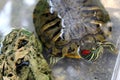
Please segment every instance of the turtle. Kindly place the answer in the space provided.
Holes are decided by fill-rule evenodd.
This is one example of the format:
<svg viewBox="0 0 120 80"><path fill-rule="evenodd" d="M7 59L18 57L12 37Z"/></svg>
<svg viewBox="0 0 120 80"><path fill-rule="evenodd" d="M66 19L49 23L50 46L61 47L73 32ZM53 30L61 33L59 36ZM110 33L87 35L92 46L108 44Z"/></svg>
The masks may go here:
<svg viewBox="0 0 120 80"><path fill-rule="evenodd" d="M37 4L33 12L33 23L37 34L39 38L43 45L43 52L47 53L51 55L51 57L62 58L66 57L69 58L82 59L80 58L90 61L95 61L104 53L104 49L108 49L111 53L117 53L117 49L113 43L113 42L107 40L111 37L112 27L110 17L108 13L105 9L103 5L98 1L100 0L82 0L82 6L80 10L81 13L77 14L81 16L83 23L80 23L82 24L73 28L76 30L71 30L71 32L67 34L67 30L65 31L64 27L62 27L61 21L62 19L58 16L58 12L56 11L55 10L52 14L50 11L50 6L47 0L40 0ZM79 38L75 38L67 39L67 37L71 35L75 36L77 35L80 34L78 37ZM62 37L61 38L61 34L62 32ZM63 34L62 31L62 29L63 30Z"/></svg>

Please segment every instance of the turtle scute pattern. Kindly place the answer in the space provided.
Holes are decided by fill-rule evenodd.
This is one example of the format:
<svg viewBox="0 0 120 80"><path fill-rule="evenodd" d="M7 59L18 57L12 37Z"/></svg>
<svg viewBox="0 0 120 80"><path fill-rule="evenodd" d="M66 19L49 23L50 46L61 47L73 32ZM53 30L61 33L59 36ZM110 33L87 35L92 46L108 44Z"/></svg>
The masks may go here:
<svg viewBox="0 0 120 80"><path fill-rule="evenodd" d="M7 35L6 36L3 42L3 44L2 51L0 55L0 80L51 80L51 70L50 70L48 65L42 54L42 46L40 42L34 35L34 34L24 29L14 29Z"/></svg>
<svg viewBox="0 0 120 80"><path fill-rule="evenodd" d="M79 26L72 27L68 29L64 29L61 24L61 20L58 16L58 13L56 12L50 13L50 7L47 1L48 0L40 0L36 6L33 13L33 22L37 33L40 40L43 44L44 49L43 52L50 54L53 56L57 57L61 57L78 58L83 58L87 60L94 61L103 53L104 49L104 48L108 48L112 53L116 53L116 49L113 43L106 40L111 36L112 29L112 26L109 24L111 23L109 15L103 6L99 1L100 0L85 0L79 1L82 3L78 15L80 15L81 23ZM77 36L77 38L74 37Z"/></svg>

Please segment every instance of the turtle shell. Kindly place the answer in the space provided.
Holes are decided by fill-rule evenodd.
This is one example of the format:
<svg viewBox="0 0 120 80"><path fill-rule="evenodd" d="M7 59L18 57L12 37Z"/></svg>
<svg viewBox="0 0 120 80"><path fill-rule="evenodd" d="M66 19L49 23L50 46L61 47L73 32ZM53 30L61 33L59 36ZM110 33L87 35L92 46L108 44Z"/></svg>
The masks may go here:
<svg viewBox="0 0 120 80"><path fill-rule="evenodd" d="M110 21L110 20L109 16L107 12L101 4L101 3L96 0L98 2L94 2L94 0L84 0L82 3L80 11L81 12L77 15L80 15L82 22L79 26L77 26L70 28L64 29L61 24L61 20L58 16L58 12L50 13L50 7L47 1L45 0L40 0L36 6L33 13L33 21L35 28L37 34L39 38L42 42L45 50L46 52L54 55L55 56L64 56L74 58L81 58L80 54L79 56L78 54L80 50L81 49L91 48L97 41L102 42L106 40L111 34L111 25L109 25ZM86 41L89 45L84 46L84 43L86 43ZM62 38L61 36L62 33ZM78 37L75 37L76 36Z"/></svg>

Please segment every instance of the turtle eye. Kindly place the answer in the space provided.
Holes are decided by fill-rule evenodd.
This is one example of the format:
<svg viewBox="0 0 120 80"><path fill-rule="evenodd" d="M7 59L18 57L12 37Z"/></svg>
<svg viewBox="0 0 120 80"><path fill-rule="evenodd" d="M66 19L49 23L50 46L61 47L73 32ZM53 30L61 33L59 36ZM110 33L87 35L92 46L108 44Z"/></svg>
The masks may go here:
<svg viewBox="0 0 120 80"><path fill-rule="evenodd" d="M82 53L80 54L85 56L90 54L92 52L89 50L83 50L80 52Z"/></svg>

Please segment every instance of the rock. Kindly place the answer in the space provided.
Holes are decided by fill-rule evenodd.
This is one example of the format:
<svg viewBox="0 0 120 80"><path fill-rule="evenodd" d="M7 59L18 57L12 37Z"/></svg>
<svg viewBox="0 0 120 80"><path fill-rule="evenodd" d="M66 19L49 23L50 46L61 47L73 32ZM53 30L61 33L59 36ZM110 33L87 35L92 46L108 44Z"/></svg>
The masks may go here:
<svg viewBox="0 0 120 80"><path fill-rule="evenodd" d="M29 31L22 29L13 29L12 32L9 33L5 38L3 42L3 45L0 56L0 80L2 79L3 80L51 80L51 70L50 70L48 65L46 61L41 53L42 53L42 46L41 44L34 35L34 34L29 32Z"/></svg>

